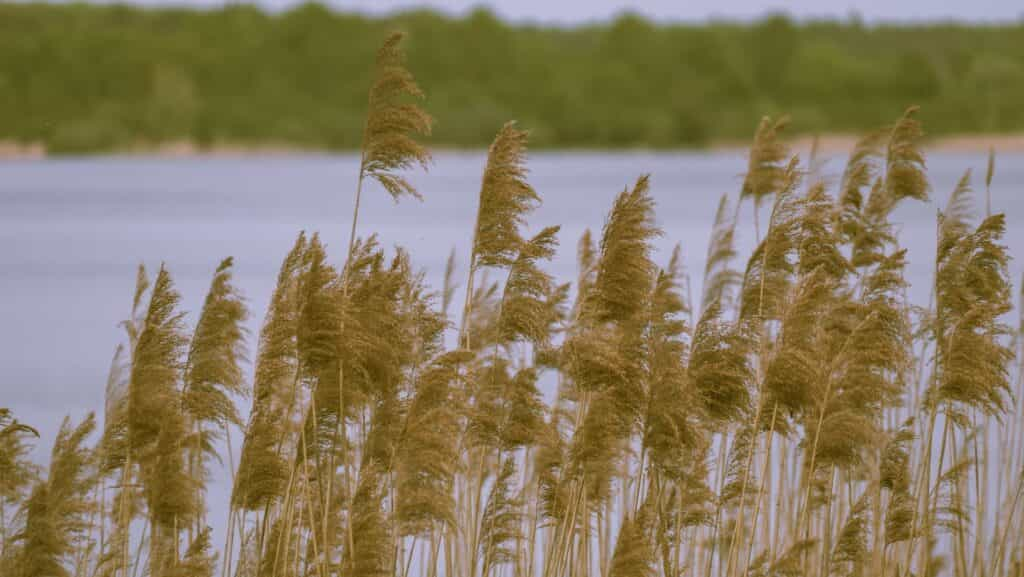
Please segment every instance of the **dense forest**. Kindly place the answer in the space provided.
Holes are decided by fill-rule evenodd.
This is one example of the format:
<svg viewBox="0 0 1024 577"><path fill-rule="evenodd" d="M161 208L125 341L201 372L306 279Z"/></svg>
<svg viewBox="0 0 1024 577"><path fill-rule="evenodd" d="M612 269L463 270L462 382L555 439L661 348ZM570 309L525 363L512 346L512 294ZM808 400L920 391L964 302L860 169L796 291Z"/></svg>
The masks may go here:
<svg viewBox="0 0 1024 577"><path fill-rule="evenodd" d="M436 146L483 147L492 139L494 126L513 116L529 127L535 147L694 147L744 139L763 114L791 113L794 133L861 132L882 124L909 101L922 105L930 134L1024 131L1024 22L999 25L926 24L902 26L866 25L860 22L796 22L774 15L753 23L659 24L626 14L611 22L566 29L506 24L482 9L459 19L421 10L380 18L335 12L320 4L306 4L277 14L238 4L211 10L8 3L0 5L0 140L39 144L54 152L106 151L185 140L198 145L281 146L323 149L358 149L374 50L380 36L396 28L410 33L410 66L430 96L429 105L437 121L431 143Z"/></svg>
<svg viewBox="0 0 1024 577"><path fill-rule="evenodd" d="M568 283L547 271L558 248L558 227L531 229L530 216L544 199L528 180L527 134L512 122L499 124L482 168L477 214L461 259L450 257L441 287L430 287L408 253L358 226L363 193L411 202L420 195L406 171L429 166L430 115L394 34L377 53L361 135L361 160L347 246L332 258L318 235L300 233L284 260L258 335L243 329L249 311L229 257L217 268L195 326L188 326L171 270L139 268L122 342L114 351L102 419L64 420L45 471L27 459L36 431L9 409L0 409L0 573L5 577L570 577L1023 576L1024 572L1024 380L1024 316L1014 320L1005 217L988 191L997 173L994 157L976 185L967 171L938 215L930 301L918 304L907 299L906 254L890 215L901 205L922 207L933 195L920 146L923 130L914 107L858 141L839 180L829 182L815 170L816 159L793 156L781 138L787 122L766 117L758 123L743 181L717 210L700 294L693 294L677 249L666 262L654 262L653 241L663 234L646 174L625 185L601 226L578 239L578 275ZM225 541L212 541L207 503L230 502ZM213 493L208 473L221 465L232 473L225 494ZM741 226L758 240L750 255L739 255L734 241ZM771 208L766 221L741 222L739 206Z"/></svg>

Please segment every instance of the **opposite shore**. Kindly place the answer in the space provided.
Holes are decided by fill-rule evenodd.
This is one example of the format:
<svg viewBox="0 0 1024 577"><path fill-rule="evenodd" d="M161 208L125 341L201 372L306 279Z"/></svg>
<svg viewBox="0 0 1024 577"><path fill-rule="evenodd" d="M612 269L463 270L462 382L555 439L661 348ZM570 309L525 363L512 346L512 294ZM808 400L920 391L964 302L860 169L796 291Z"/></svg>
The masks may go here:
<svg viewBox="0 0 1024 577"><path fill-rule="evenodd" d="M190 142L182 141L71 155L62 154L50 155L43 145L36 143L27 144L0 140L0 160L23 159L38 159L51 157L140 156L175 158L204 157L291 156L313 154L336 153L340 151L318 148L297 146L284 143L262 144L224 144L202 147ZM928 152L951 153L980 153L992 150L998 153L1024 153L1024 133L1014 134L969 134L945 136L927 139L923 145ZM843 134L817 136L798 136L788 141L794 150L808 151L816 146L820 153L832 155L848 153L857 141L859 136ZM621 151L625 152L650 150L667 151L697 151L726 152L745 151L748 145L740 142L722 142L705 147L689 148L651 148L635 147L613 148L604 147L584 148L554 148L549 150ZM437 150L478 150L473 148L462 149L440 146Z"/></svg>

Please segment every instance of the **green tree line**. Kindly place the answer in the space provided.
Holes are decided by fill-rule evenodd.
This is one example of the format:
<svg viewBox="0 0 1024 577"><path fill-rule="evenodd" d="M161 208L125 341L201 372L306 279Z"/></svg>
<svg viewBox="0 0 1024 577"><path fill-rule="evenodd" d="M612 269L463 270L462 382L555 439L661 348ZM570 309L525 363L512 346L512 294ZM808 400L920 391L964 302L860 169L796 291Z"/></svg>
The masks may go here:
<svg viewBox="0 0 1024 577"><path fill-rule="evenodd" d="M0 139L42 144L52 152L102 151L188 140L199 145L273 145L350 150L359 147L376 42L393 29L409 33L409 65L430 97L428 105L438 121L430 143L435 146L486 147L495 126L512 117L529 129L535 147L699 147L714 142L744 140L762 115L787 112L797 119L793 132L858 132L883 124L909 101L921 104L931 134L1022 131L1024 121L1024 22L995 25L923 24L908 26L867 25L857 20L797 22L779 14L748 23L660 24L627 13L610 22L567 28L504 23L482 8L461 18L414 10L381 18L338 12L318 4L305 4L281 13L240 5L208 10L86 5L0 4Z"/></svg>

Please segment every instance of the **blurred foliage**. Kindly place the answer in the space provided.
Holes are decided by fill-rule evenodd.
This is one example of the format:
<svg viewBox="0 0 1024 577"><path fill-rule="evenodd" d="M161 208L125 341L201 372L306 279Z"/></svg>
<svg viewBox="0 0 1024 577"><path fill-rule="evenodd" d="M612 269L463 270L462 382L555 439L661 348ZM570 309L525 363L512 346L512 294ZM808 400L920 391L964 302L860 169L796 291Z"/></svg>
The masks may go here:
<svg viewBox="0 0 1024 577"><path fill-rule="evenodd" d="M909 26L869 26L859 22L796 22L777 14L752 23L657 24L627 13L610 22L563 29L504 23L482 8L459 19L421 10L380 18L337 12L315 3L273 13L240 4L209 10L84 5L0 4L0 139L41 143L53 152L89 152L188 140L200 145L241 144L356 149L360 143L374 51L386 34L396 29L409 33L408 64L428 96L426 107L437 119L432 145L482 147L507 118L517 118L537 147L691 147L724 140L745 140L762 115L789 111L797 120L792 132L851 132L877 126L908 104L921 104L931 133L1024 131L1024 22L1000 25L926 24Z"/></svg>

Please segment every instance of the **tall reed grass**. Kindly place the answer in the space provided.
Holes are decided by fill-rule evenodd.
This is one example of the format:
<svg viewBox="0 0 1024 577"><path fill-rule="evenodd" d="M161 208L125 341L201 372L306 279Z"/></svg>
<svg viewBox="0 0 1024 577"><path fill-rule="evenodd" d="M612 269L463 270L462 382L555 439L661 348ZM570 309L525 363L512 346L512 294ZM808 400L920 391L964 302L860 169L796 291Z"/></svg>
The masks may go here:
<svg viewBox="0 0 1024 577"><path fill-rule="evenodd" d="M529 232L529 217L543 198L528 182L527 133L512 123L502 126L488 151L468 260L460 273L453 252L440 291L432 290L404 250L385 251L376 235L358 236L362 184L373 179L397 201L420 196L403 171L430 161L419 139L432 126L395 35L380 50L369 105L348 246L339 265L316 235L300 234L284 261L259 335L246 335L247 306L234 282L231 258L219 263L196 326L187 327L170 271L139 269L136 290L110 372L104 418L63 423L45 473L26 459L35 430L0 410L0 575L15 577L288 577L311 576L531 577L1024 575L1022 356L1024 318L1013 328L1005 219L988 193L996 165L989 160L984 214L977 217L970 173L966 173L938 218L931 303L912 303L907 298L906 255L890 217L896 206L928 200L930 191L914 108L858 143L834 188L780 139L787 122L766 118L757 129L739 197L723 197L715 218L701 293L695 303L678 248L666 263L655 262L651 243L662 234L645 174L618 194L598 235L587 231L578 242L578 278L563 285L544 269L558 248L558 227ZM768 222L752 222L758 244L744 264L733 245L744 203L771 206ZM231 500L225 543L212 543L206 504L211 498ZM232 472L231 495L208 495L208 470L221 460ZM251 380L245 368L248 341L257 343ZM461 311L449 313L459 284L465 287ZM552 402L545 402L541 380L557 383ZM231 446L232 430L243 433L237 463Z"/></svg>

